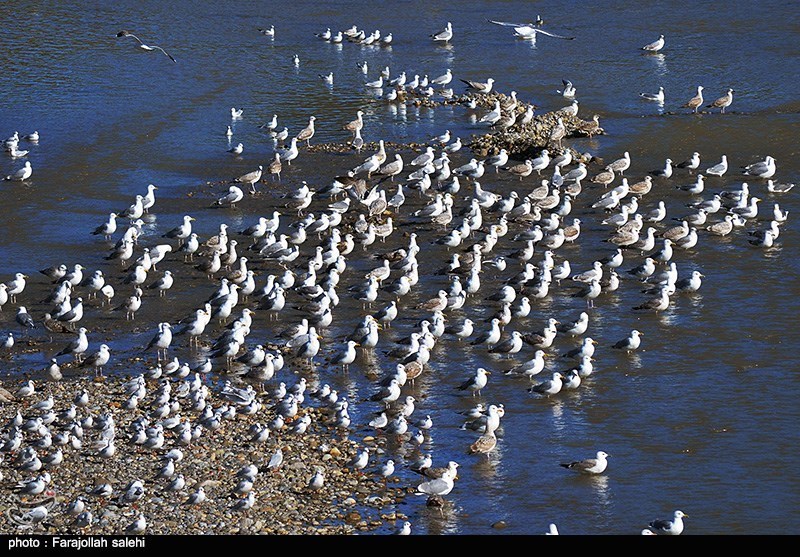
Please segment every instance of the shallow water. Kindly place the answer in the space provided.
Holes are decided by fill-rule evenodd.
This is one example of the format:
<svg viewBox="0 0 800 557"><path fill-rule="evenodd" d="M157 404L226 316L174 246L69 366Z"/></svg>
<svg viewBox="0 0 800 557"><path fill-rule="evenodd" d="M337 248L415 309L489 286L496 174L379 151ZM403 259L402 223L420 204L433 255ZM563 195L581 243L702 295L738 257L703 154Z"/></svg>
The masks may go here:
<svg viewBox="0 0 800 557"><path fill-rule="evenodd" d="M129 292L120 266L104 259L110 245L89 233L113 211L125 208L151 182L160 189L141 244L163 243L161 235L190 213L202 239L214 234L222 222L239 231L281 204L279 196L306 181L317 189L362 161L354 154L300 155L277 183L266 181L236 209L208 209L230 180L272 159L273 143L258 126L275 115L294 135L316 114L315 143L347 140L341 126L363 109L365 141L424 142L448 128L463 140L483 131L463 107L417 108L389 103L364 90L357 64L367 60L370 80L383 68L434 77L451 68L456 79L496 78L496 89L537 105L540 114L569 104L556 92L568 78L576 85L582 117L597 113L608 135L566 143L609 161L629 150L633 162L626 176L640 178L670 157L677 162L698 150L705 169L726 153L732 169L723 177L707 179L706 193L739 187L738 168L771 154L778 162L778 181L797 182L800 48L797 7L776 2L731 2L721 12L711 3L695 3L691 10L623 2L591 8L578 3L469 2L456 7L451 3L340 2L322 9L312 4L240 2L233 11L211 2L117 2L96 7L66 2L47 5L15 1L15 22L0 39L7 56L0 60L0 134L41 132L39 144L26 145L35 174L24 184L2 181L3 217L0 221L0 280L9 281L17 271L31 275L31 284L19 299L38 318L51 308L40 302L51 287L37 270L61 262L105 271L121 298ZM678 508L688 514L686 534L781 534L797 530L791 514L800 491L799 478L785 467L797 445L797 337L793 325L798 306L797 190L781 196L768 193L762 180L747 180L761 201L761 218L768 219L775 201L791 214L772 250L750 247L746 232L767 223L759 220L723 239L702 235L695 250L675 252L680 276L699 268L707 277L697 295L676 295L667 311L657 315L630 310L646 298L636 281L626 277L618 293L597 299L587 334L598 340L596 371L577 391L542 400L527 394L528 380L501 374L512 364L446 336L435 346L429 369L407 392L419 400L415 416L432 415L435 429L424 448L439 466L452 459L462 464L444 517L413 496L397 509L409 515L416 533L477 534L539 534L553 521L564 534L636 534L653 518L669 517ZM139 354L161 320L176 320L191 313L216 287L174 254L159 269L173 268L179 282L162 305L150 291L134 323L89 302L85 318L93 346L104 340L112 346L114 359L106 373L135 374L153 364L153 354ZM420 235L426 264L420 284L403 300L401 317L383 334L374 354L362 354L346 376L320 362L312 378L332 385L351 400L355 439L374 433L366 424L379 405L361 400L376 391L375 378L395 369L386 353L426 315L414 307L450 283L446 276L434 274L450 255L432 241L444 233L427 225ZM556 251L578 271L611 252L601 214L589 207L603 189L587 183L571 214L584 222L580 241ZM323 340L323 357L337 351L364 312L346 291L381 261L365 257L356 249L338 290L342 301ZM464 454L477 434L462 430L458 413L479 401L504 404L503 435L489 460ZM531 315L508 326L525 332L541 329L549 316L571 321L586 307L567 280L534 305ZM328 44L313 37L316 32L353 26L394 33L391 49ZM685 204L699 198L673 188L693 180L681 171L669 181L659 182L640 204L647 211L664 198L670 219L688 213ZM3 377L12 381L39 370L70 338L67 334L33 355L17 352L2 359ZM491 25L486 19L531 21L539 13L551 31L577 37L569 42L540 35L535 44L515 39L510 28ZM691 114L680 106L703 84L709 102L731 87L737 91L728 113ZM599 478L577 477L557 464L593 455L599 449L611 454L609 470ZM292 309L273 322L258 314L249 341L273 342L275 334L302 316ZM538 182L487 173L480 183L496 193L529 192ZM471 315L481 332L495 307L478 296L447 316L452 322ZM495 371L479 400L454 389L479 365ZM608 348L635 327L644 333L642 350L629 356ZM132 39L114 37L120 29L129 29L147 42L162 46L179 61L175 65L159 52L140 52ZM577 342L558 336L539 379L567 366L555 357ZM520 268L513 263L504 273L488 268L481 278L486 295ZM452 20L457 37L449 47L433 45L427 37ZM408 245L406 226L368 254ZM662 55L645 55L638 48L663 33L668 41ZM224 132L229 123L246 150L232 159ZM638 97L662 85L667 93L663 109ZM424 201L411 194L396 221L402 225ZM0 315L1 330L19 332L10 303ZM492 252L505 255L520 247L511 231ZM250 258L261 284L278 267ZM405 444L389 450L400 464L415 455ZM191 360L198 357L181 343L169 355ZM414 486L417 476L398 465L400 481ZM0 174L9 174L23 163L4 158ZM244 119L230 123L229 107L244 108ZM622 271L642 262L640 254L627 255ZM256 32L272 23L278 32L273 40ZM335 72L334 86L326 88L317 75ZM463 187L455 209L465 208L470 189ZM472 157L465 148L452 158L460 165ZM298 376L285 368L280 379L292 384ZM319 242L308 241L298 266ZM325 203L317 200L309 210L323 212ZM490 528L499 519L508 525L503 531ZM518 361L533 355L525 345Z"/></svg>

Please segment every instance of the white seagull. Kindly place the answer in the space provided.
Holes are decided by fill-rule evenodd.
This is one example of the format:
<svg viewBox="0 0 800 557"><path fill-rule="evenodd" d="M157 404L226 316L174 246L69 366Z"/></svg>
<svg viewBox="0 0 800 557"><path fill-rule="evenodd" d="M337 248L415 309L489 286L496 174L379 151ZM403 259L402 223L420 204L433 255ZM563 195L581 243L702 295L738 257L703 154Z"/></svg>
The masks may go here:
<svg viewBox="0 0 800 557"><path fill-rule="evenodd" d="M445 28L441 31L430 36L436 42L440 42L447 43L452 39L453 35L453 30L451 22L447 22Z"/></svg>
<svg viewBox="0 0 800 557"><path fill-rule="evenodd" d="M538 23L519 23L505 22L493 20L489 20L489 22L498 25L510 27L513 27L516 37L526 40L536 41L536 35L540 33L544 35L556 38L568 40L574 40L575 37L560 35L546 31L538 27Z"/></svg>
<svg viewBox="0 0 800 557"><path fill-rule="evenodd" d="M660 51L664 47L665 41L664 36L665 35L661 34L658 39L648 44L647 44L640 48L645 51L654 53Z"/></svg>
<svg viewBox="0 0 800 557"><path fill-rule="evenodd" d="M175 58L171 55L166 52L162 47L153 45L147 45L136 36L126 30L122 30L115 35L119 38L120 37L131 37L137 41L141 49L148 51L160 50L164 54L171 60L174 62L177 62Z"/></svg>

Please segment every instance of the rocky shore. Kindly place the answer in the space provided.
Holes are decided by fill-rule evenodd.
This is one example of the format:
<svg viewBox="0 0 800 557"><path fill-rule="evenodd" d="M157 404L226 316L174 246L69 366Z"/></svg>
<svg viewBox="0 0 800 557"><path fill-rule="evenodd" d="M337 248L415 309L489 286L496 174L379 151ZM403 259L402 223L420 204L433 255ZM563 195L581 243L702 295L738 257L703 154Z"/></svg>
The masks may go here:
<svg viewBox="0 0 800 557"><path fill-rule="evenodd" d="M253 441L251 426L256 423L269 424L278 414L267 391L256 398L263 405L259 412L248 416L235 404L221 396L222 390L202 379L207 391L206 404L216 409L229 409L216 430L210 425L186 445L177 439L179 427L164 432L164 444L149 448L131 441L137 431L133 423L154 415L157 390L168 382L172 387L173 415L184 416L175 421L198 423L202 413L188 409L188 397L180 398L192 376L185 379L148 379L146 385L147 394L135 409L126 409L128 377L68 378L58 382L35 382L37 392L27 398L14 397L21 382L2 382L0 477L0 532L54 534L197 534L347 534L391 528L406 518L394 509L409 491L395 476L386 481L371 469L359 471L348 465L359 443L380 453L385 439L349 439L344 430L329 424L331 411L322 405L305 403L298 414L278 429L271 429L266 440ZM256 495L251 509L238 509L249 492L237 488L244 477L242 469L250 464L258 468L250 491ZM15 449L8 442L15 416L22 417L23 444ZM102 438L108 436L110 418L113 422L116 451L110 456L104 455ZM41 493L26 493L19 487L35 478L44 476L46 485ZM185 478L185 487L175 492L166 488L179 473ZM308 485L317 470L324 474L324 485L316 490ZM47 508L47 517L39 523L29 512L36 507ZM266 466L279 448L284 461L272 470ZM35 426L37 418L56 419L46 427L51 437ZM188 501L202 485L206 500L195 505ZM83 514L72 513L68 507L80 497L84 502ZM75 407L73 400L84 390L88 395L88 404ZM126 496L134 481L141 480L142 494ZM295 431L295 427L307 415L311 423L303 434ZM99 495L91 492L104 483L110 484L111 494ZM53 396L53 410L35 407ZM59 451L64 456L60 464L46 462ZM146 525L141 532L132 524L142 515ZM66 415L73 407L76 417ZM30 446L37 452L33 461ZM174 466L173 473L162 470Z"/></svg>
<svg viewBox="0 0 800 557"><path fill-rule="evenodd" d="M564 138L595 136L605 134L597 115L587 120L562 110L536 114L536 106L498 92L494 92L487 94L465 94L446 101L439 101L422 97L416 97L406 101L411 104L433 108L445 104L470 106L478 119L491 110L497 101L503 106L516 102L515 108L503 114L515 113L515 123L507 127L501 126L487 126L486 133L474 134L465 144L476 157L486 157L498 154L504 148L511 158L521 160L538 156L544 148L553 150L570 149L551 139L551 134L559 119L563 122L565 130ZM341 153L352 151L352 146L348 143L326 143L313 145L309 148L309 152ZM426 145L419 143L411 143L403 145L386 143L385 148L393 150L411 149L417 151L424 150ZM362 150L367 153L378 149L378 143L365 143ZM534 113L529 122L522 124L523 117L530 107ZM581 155L573 150L573 155L577 160Z"/></svg>

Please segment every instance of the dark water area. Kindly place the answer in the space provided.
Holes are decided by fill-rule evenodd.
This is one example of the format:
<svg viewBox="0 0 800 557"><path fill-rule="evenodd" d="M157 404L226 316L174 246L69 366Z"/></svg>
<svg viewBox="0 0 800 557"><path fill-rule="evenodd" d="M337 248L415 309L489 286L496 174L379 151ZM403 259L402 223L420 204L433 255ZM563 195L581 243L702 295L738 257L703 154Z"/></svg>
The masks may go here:
<svg viewBox="0 0 800 557"><path fill-rule="evenodd" d="M300 217L285 209L283 196L306 182L314 190L328 185L372 153L309 153L304 146L278 182L267 176L234 208L210 208L232 179L273 160L274 143L261 126L275 114L293 136L316 115L315 144L349 140L342 126L363 110L365 142L422 143L447 130L464 141L487 130L465 106L418 107L389 102L362 86L384 69L433 78L452 68L455 93L464 92L460 80L495 79L495 89L536 105L541 114L570 104L559 92L564 78L575 83L582 118L598 114L606 135L565 140L564 144L609 162L629 151L632 162L625 175L633 183L671 159L678 163L697 150L704 170L726 155L731 169L722 177L709 176L700 196L677 189L695 181L684 169L655 184L639 203L639 213L647 213L662 199L668 211L659 231L691 211L686 205L747 183L761 200L758 215L726 237L714 237L700 227L697 247L674 250L679 278L699 269L706 277L698 293L676 293L663 313L633 311L649 297L628 270L644 261L640 251L626 252L619 291L601 294L590 310L569 279L553 285L527 317L512 319L505 331L539 332L550 317L569 322L585 309L590 315L588 335L598 341L594 373L576 390L545 398L526 392L532 381L502 372L534 356L529 344L509 359L445 334L435 345L425 373L402 391L418 399L414 420L429 414L435 424L422 447L438 467L453 459L461 464L448 512L426 508L424 497L411 497L395 510L407 514L416 534L541 534L554 522L563 535L637 534L653 519L670 517L677 508L687 513L685 534L797 534L793 512L800 497L800 477L788 466L800 441L796 426L800 417L796 320L800 306L797 191L770 193L765 180L742 176L740 167L773 155L777 162L776 182L797 183L800 128L800 7L791 3L749 2L674 4L546 2L433 2L239 3L187 2L42 3L21 1L0 5L4 28L0 45L9 55L0 59L0 138L39 130L39 143L19 142L30 154L16 161L3 153L0 174L6 176L30 160L34 175L24 182L0 181L0 281L10 282L18 271L31 276L24 292L0 312L0 337L12 331L19 343L0 359L0 376L7 385L38 374L73 335L34 330L27 339L13 317L21 304L39 321L52 307L42 301L53 287L38 270L61 263L102 270L116 291L114 307L131 292L125 268L105 258L127 224L123 218L111 243L90 232L153 183L159 187L136 250L172 241L160 237L188 215L195 216L194 231L205 241L225 222L234 233L281 209L283 233ZM430 316L416 306L452 284L447 274L437 274L455 252L435 243L461 219L442 229L411 215L429 201L409 190L390 237L367 248L355 247L337 290L340 297L313 372L288 365L274 379L292 385L301 376L336 389L350 401L352 439L376 434L368 423L381 404L365 400L398 362L386 353ZM155 352L141 353L160 321L176 322L199 308L218 286L173 251L145 284L169 268L177 279L164 301L148 290L134 322L84 296L91 348L107 341L113 353L105 374L135 375L155 365ZM348 290L381 263L380 254L408 246L411 231L419 235L420 282L400 302L400 315L372 350L362 350L346 375L324 360L338 352L366 311ZM565 222L581 218L580 239L554 250L556 264L568 259L575 273L613 252L605 213L591 206L605 189L586 180ZM484 263L480 291L461 308L444 310L448 324L472 318L478 336L499 306L485 299L524 266L510 259L504 272ZM461 428L462 412L478 402L505 405L501 437L489 458L465 453L478 434ZM274 319L257 311L247 345L279 342L278 333L302 318L299 295L290 293L288 308ZM314 33L351 27L394 34L390 48L323 42ZM489 169L479 183L502 196L529 193L542 179L534 174L524 180ZM487 20L531 22L540 14L548 31L576 37L571 42L541 35L534 42L516 39L511 28L489 24ZM413 487L420 479L407 468L420 451L407 443L389 443L380 459L395 458L399 481ZM748 232L767 227L775 203L790 213L773 248L754 247ZM546 351L546 370L533 378L536 383L572 364L558 356L580 342L561 333ZM584 478L558 465L593 455L600 449L611 455L607 472ZM707 104L733 87L735 100L725 114L704 107L698 115L681 107L694 93L703 84ZM233 234L260 287L282 267L245 250L250 239ZM478 398L456 389L479 366L494 372ZM515 222L483 261L525 247L512 237L526 226ZM327 236L309 238L291 268L299 275ZM634 328L643 332L641 349L629 354L610 348ZM180 340L168 353L196 365L204 356ZM123 28L176 57L138 50L133 39L115 36ZM451 20L456 37L448 47L435 44L428 38ZM473 185L462 178L453 213L468 207ZM660 54L644 54L639 48L664 33L667 45ZM638 93L655 91L665 87L664 106L642 100ZM391 197L411 169L380 186ZM451 156L453 169L474 157L466 147ZM307 211L321 215L331 200L315 199ZM417 153L387 147L390 160L398 152L408 164ZM499 213L484 209L484 229L499 220ZM202 339L212 341L222 330L212 321ZM343 218L346 227L365 209L352 208ZM466 249L485 236L477 231L457 249ZM240 141L245 149L238 158L225 151ZM243 108L243 119L231 122L230 107ZM333 71L335 84L327 87L318 76ZM392 300L382 292L371 312ZM275 25L274 39L257 31ZM531 262L541 261L544 250L538 247Z"/></svg>

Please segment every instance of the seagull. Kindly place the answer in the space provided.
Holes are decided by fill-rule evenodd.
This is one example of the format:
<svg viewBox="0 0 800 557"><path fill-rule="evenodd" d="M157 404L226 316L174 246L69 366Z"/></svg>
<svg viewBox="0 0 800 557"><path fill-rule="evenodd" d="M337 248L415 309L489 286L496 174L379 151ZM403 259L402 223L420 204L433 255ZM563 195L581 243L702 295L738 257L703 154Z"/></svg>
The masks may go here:
<svg viewBox="0 0 800 557"><path fill-rule="evenodd" d="M575 37L560 35L543 30L537 26L541 23L519 23L505 22L493 20L487 20L491 23L498 25L510 27L514 27L515 36L521 39L535 41L537 34L541 33L541 34L556 38L568 40L574 40Z"/></svg>
<svg viewBox="0 0 800 557"><path fill-rule="evenodd" d="M172 341L172 335L171 324L167 322L163 322L159 324L157 333L154 335L145 348L144 351L148 350L154 346L157 348L157 355L159 362L161 359L161 353L164 352L164 359L166 359L167 351Z"/></svg>
<svg viewBox="0 0 800 557"><path fill-rule="evenodd" d="M562 390L564 377L561 373L557 372L553 374L551 379L544 381L533 386L528 389L528 392L536 393L547 396L559 393Z"/></svg>
<svg viewBox="0 0 800 557"><path fill-rule="evenodd" d="M110 347L106 344L102 344L97 351L81 362L80 367L94 367L97 374L102 376L102 369L108 362L110 358Z"/></svg>
<svg viewBox="0 0 800 557"><path fill-rule="evenodd" d="M23 327L27 329L31 329L36 327L35 323L33 319L24 306L19 306L18 311L16 315L16 322Z"/></svg>
<svg viewBox="0 0 800 557"><path fill-rule="evenodd" d="M496 173L499 172L499 168L507 164L509 158L507 150L503 147L498 154L493 156L488 157L484 162L485 164L490 166L494 166Z"/></svg>
<svg viewBox="0 0 800 557"><path fill-rule="evenodd" d="M694 113L697 113L699 107L703 104L704 100L702 93L703 89L704 89L702 85L698 85L696 95L680 107L684 108L689 108L693 109Z"/></svg>
<svg viewBox="0 0 800 557"><path fill-rule="evenodd" d="M259 165L257 169L240 176L233 181L235 182L249 185L251 189L251 193L256 193L255 184L261 179L263 170L263 165Z"/></svg>
<svg viewBox="0 0 800 557"><path fill-rule="evenodd" d="M648 93L644 92L640 93L640 97L646 100L656 102L662 105L664 104L665 95L664 94L664 88L662 85L659 89L658 93Z"/></svg>
<svg viewBox="0 0 800 557"><path fill-rule="evenodd" d="M772 180L767 180L767 190L771 193L785 193L791 190L795 185L794 183L777 183Z"/></svg>
<svg viewBox="0 0 800 557"><path fill-rule="evenodd" d="M275 30L274 25L272 25L268 28L259 28L258 31L262 34L266 36L273 37L275 36Z"/></svg>
<svg viewBox="0 0 800 557"><path fill-rule="evenodd" d="M452 490L454 486L454 481L456 477L456 470L459 464L452 461L447 470L442 473L440 477L429 480L418 485L417 490L420 494L425 494L433 496L441 496L449 494Z"/></svg>
<svg viewBox="0 0 800 557"><path fill-rule="evenodd" d="M640 336L644 334L639 331L635 329L631 331L629 336L625 338L620 340L611 346L612 348L624 350L628 352L634 351L639 348L641 341Z"/></svg>
<svg viewBox="0 0 800 557"><path fill-rule="evenodd" d="M441 31L437 33L431 35L431 37L435 42L439 42L448 43L453 37L453 30L451 22L447 22L445 28Z"/></svg>
<svg viewBox="0 0 800 557"><path fill-rule="evenodd" d="M705 173L711 175L721 177L727 172L728 168L728 163L726 155L723 154L719 163L706 169Z"/></svg>
<svg viewBox="0 0 800 557"><path fill-rule="evenodd" d="M80 362L83 354L88 348L87 329L82 326L78 331L78 337L72 340L68 345L55 355L56 357L68 354L72 354L78 362Z"/></svg>
<svg viewBox="0 0 800 557"><path fill-rule="evenodd" d="M698 152L693 152L690 158L676 165L677 168L685 168L690 171L695 170L699 167L700 163L700 156Z"/></svg>
<svg viewBox="0 0 800 557"><path fill-rule="evenodd" d="M432 85L437 85L444 86L449 84L452 80L452 74L451 69L447 68L445 73L435 78L431 79L429 83Z"/></svg>
<svg viewBox="0 0 800 557"><path fill-rule="evenodd" d="M679 535L683 532L684 524L682 519L689 516L677 509L674 513L672 520L664 519L658 519L651 521L648 525L652 530L660 534L671 535Z"/></svg>
<svg viewBox="0 0 800 557"><path fill-rule="evenodd" d="M557 331L573 336L580 336L584 334L588 328L589 316L585 311L580 314L578 319L569 323L561 324L557 325Z"/></svg>
<svg viewBox="0 0 800 557"><path fill-rule="evenodd" d="M488 350L491 353L501 353L506 354L509 356L514 354L520 351L523 345L522 337L522 333L518 331L513 331L511 337L502 342L496 344Z"/></svg>
<svg viewBox="0 0 800 557"><path fill-rule="evenodd" d="M545 366L544 350L540 349L537 349L533 358L506 371L505 374L516 374L518 373L526 376L531 380L536 375L543 371Z"/></svg>
<svg viewBox="0 0 800 557"><path fill-rule="evenodd" d="M116 219L118 215L114 212L110 212L109 215L108 221L96 227L92 233L94 235L103 235L108 241L116 231L117 227Z"/></svg>
<svg viewBox="0 0 800 557"><path fill-rule="evenodd" d="M316 117L312 115L309 119L307 127L300 131L296 137L298 142L306 141L308 147L310 145L310 139L315 135L315 129L314 124ZM331 84L332 82L332 72L331 75Z"/></svg>
<svg viewBox="0 0 800 557"><path fill-rule="evenodd" d="M569 463L561 463L560 466L579 472L583 474L594 475L600 474L606 470L608 464L607 459L609 455L603 451L598 451L596 454L596 458L589 458L578 461L574 461Z"/></svg>
<svg viewBox="0 0 800 557"><path fill-rule="evenodd" d="M318 469L309 481L308 483L308 487L313 490L317 490L321 489L324 485L325 479L324 475L321 469Z"/></svg>
<svg viewBox="0 0 800 557"><path fill-rule="evenodd" d="M770 178L776 173L776 168L775 159L771 156L766 156L765 160L753 163L743 167L742 174L762 178Z"/></svg>
<svg viewBox="0 0 800 557"><path fill-rule="evenodd" d="M480 118L479 123L487 123L491 125L495 123L500 119L502 115L501 104L499 100L496 100L494 108L489 112Z"/></svg>
<svg viewBox="0 0 800 557"><path fill-rule="evenodd" d="M556 91L566 98L574 98L576 94L576 89L571 81L562 79L562 83L565 89Z"/></svg>
<svg viewBox="0 0 800 557"><path fill-rule="evenodd" d="M657 177L669 178L672 176L673 170L672 161L669 157L665 161L665 165L663 169L659 169L651 171L650 174Z"/></svg>
<svg viewBox="0 0 800 557"><path fill-rule="evenodd" d="M472 390L473 396L477 395L480 396L481 391L486 385L488 381L488 375L492 373L480 366L476 371L475 375L471 377L458 386L458 390Z"/></svg>
<svg viewBox="0 0 800 557"><path fill-rule="evenodd" d="M696 292L700 287L702 282L702 278L706 276L699 271L694 269L690 277L682 278L675 283L676 290L687 292Z"/></svg>
<svg viewBox="0 0 800 557"><path fill-rule="evenodd" d="M734 90L729 88L726 93L726 94L712 102L711 104L707 105L707 108L720 108L720 112L724 114L726 108L732 103Z"/></svg>
<svg viewBox="0 0 800 557"><path fill-rule="evenodd" d="M655 53L661 50L664 46L665 42L664 36L665 35L661 34L658 39L648 44L647 44L640 48L645 51Z"/></svg>
<svg viewBox="0 0 800 557"><path fill-rule="evenodd" d="M28 179L32 174L32 167L30 161L26 161L24 166L12 174L5 177L5 181L24 181Z"/></svg>
<svg viewBox="0 0 800 557"><path fill-rule="evenodd" d="M137 41L141 49L148 51L160 50L164 54L171 60L174 62L177 62L173 56L169 54L161 47L153 45L154 46L148 45L143 42L136 36L126 30L122 30L115 35L119 38L120 37L131 37Z"/></svg>
<svg viewBox="0 0 800 557"><path fill-rule="evenodd" d="M228 206L234 208L236 203L240 201L244 198L244 194L240 188L234 185L230 185L227 194L219 198L215 201L214 206Z"/></svg>
<svg viewBox="0 0 800 557"><path fill-rule="evenodd" d="M492 90L494 82L494 78L489 78L484 82L473 81L461 79L461 81L467 85L469 89L473 90L479 93L488 93Z"/></svg>

